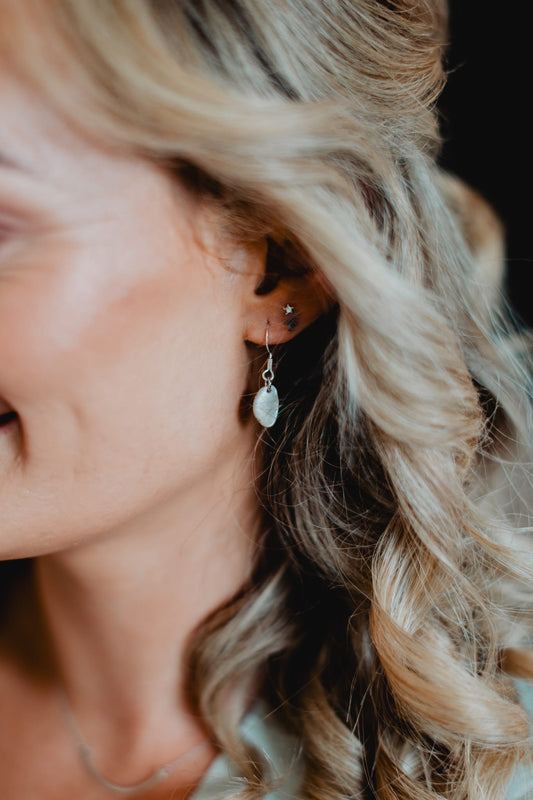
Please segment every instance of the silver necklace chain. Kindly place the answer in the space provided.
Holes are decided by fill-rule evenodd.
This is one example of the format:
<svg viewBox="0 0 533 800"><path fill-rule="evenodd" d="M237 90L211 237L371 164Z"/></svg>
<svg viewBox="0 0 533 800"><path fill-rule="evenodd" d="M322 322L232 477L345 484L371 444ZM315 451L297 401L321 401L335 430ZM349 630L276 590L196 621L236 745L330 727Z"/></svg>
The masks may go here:
<svg viewBox="0 0 533 800"><path fill-rule="evenodd" d="M70 728L77 741L78 754L86 770L94 780L107 789L124 796L132 796L148 791L158 784L171 774L177 766L184 763L208 744L208 739L204 739L198 744L173 760L157 768L145 779L137 783L124 785L109 780L99 772L94 763L92 750L85 739L72 709L64 692L59 692L59 699Z"/></svg>

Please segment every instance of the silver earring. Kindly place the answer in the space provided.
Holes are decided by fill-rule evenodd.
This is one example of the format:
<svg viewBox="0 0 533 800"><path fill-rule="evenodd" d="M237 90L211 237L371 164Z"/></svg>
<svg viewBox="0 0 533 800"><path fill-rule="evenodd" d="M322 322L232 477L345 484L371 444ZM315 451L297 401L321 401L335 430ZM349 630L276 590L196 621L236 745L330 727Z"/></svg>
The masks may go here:
<svg viewBox="0 0 533 800"><path fill-rule="evenodd" d="M294 306L288 303L282 308L286 318L285 321L287 328L290 332L294 331L297 326L299 313L296 310Z"/></svg>
<svg viewBox="0 0 533 800"><path fill-rule="evenodd" d="M274 378L273 365L273 357L268 345L268 325L267 325L265 337L265 344L268 356L265 370L262 373L262 377L265 383L259 390L255 396L253 406L253 413L259 423L263 426L268 428L274 425L278 415L279 409L279 399L277 389L272 383Z"/></svg>

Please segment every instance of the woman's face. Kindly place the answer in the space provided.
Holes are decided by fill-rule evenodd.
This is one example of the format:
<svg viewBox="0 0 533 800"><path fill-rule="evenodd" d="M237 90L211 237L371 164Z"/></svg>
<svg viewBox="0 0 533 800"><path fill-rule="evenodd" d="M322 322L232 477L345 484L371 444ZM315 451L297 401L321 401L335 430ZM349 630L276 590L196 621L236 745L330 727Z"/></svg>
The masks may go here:
<svg viewBox="0 0 533 800"><path fill-rule="evenodd" d="M0 77L0 423L0 558L17 557L53 551L118 528L167 500L214 480L231 455L251 446L254 430L239 420L238 407L248 379L243 308L260 271L260 256L224 240L215 223L165 174L146 162L105 151L72 133L46 105L10 77Z"/></svg>

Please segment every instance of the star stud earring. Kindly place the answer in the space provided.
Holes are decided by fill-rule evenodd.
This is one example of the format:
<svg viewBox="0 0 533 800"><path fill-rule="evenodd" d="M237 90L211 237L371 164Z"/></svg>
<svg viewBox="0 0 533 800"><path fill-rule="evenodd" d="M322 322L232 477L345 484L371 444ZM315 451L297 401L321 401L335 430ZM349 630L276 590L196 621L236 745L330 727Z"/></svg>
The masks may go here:
<svg viewBox="0 0 533 800"><path fill-rule="evenodd" d="M291 333L295 329L298 323L298 315L296 311L294 306L288 303L282 308L286 318L285 321L287 328Z"/></svg>

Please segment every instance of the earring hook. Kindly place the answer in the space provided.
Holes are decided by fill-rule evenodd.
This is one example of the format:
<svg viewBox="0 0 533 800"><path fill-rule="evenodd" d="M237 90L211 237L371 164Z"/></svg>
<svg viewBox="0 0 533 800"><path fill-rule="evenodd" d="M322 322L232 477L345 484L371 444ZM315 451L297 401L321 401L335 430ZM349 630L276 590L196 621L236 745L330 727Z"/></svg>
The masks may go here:
<svg viewBox="0 0 533 800"><path fill-rule="evenodd" d="M268 337L269 327L269 322L267 321L266 329L265 334L265 345L267 352L267 360L266 369L263 371L262 376L266 383L267 390L270 392L273 378L274 380L273 363L273 355L269 347Z"/></svg>
<svg viewBox="0 0 533 800"><path fill-rule="evenodd" d="M271 427L275 422L278 415L279 405L279 401L277 389L272 383L274 378L273 365L273 355L269 346L269 323L267 319L265 334L265 345L267 352L267 360L266 367L261 374L265 384L257 393L254 399L253 408L254 415L260 424L266 427Z"/></svg>

